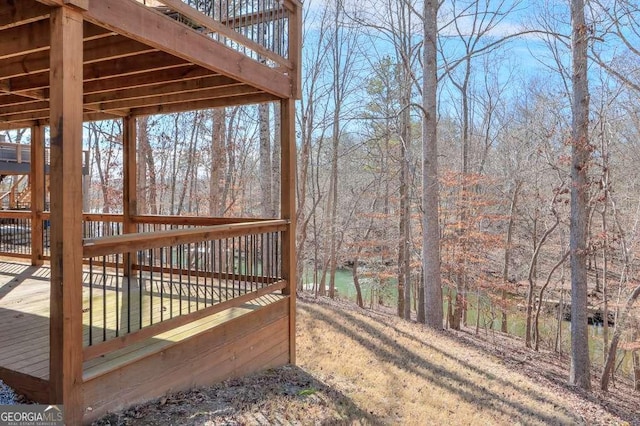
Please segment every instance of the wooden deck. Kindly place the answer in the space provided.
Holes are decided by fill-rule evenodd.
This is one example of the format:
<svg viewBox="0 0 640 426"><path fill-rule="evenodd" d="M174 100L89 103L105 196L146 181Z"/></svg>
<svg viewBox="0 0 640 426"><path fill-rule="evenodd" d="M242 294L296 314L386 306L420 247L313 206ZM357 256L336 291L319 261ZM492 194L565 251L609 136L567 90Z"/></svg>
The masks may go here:
<svg viewBox="0 0 640 426"><path fill-rule="evenodd" d="M45 395L49 377L49 320L50 270L48 266L35 267L13 261L1 261L0 266L0 378L31 398L38 400ZM160 321L170 310L175 314L193 312L206 301L216 303L230 295L237 297L251 290L250 283L237 283L230 287L222 280L213 286L193 285L189 293L178 294L170 291L172 283L159 277L142 288L153 288L153 309L149 303L150 294L146 291L142 294L122 291L122 286L128 282L126 278L109 275L106 287L91 287L87 281L88 274L84 274L86 279L83 291L83 329L84 345L88 346L90 334L94 342L116 337L116 330L124 334L127 328L137 329L141 318L143 327ZM83 380L90 382L102 376L160 352L207 331L282 300L284 296L277 294L269 294L252 301L205 317L110 353L84 362ZM132 308L129 323L126 318L129 304ZM89 296L94 298L93 309L89 310ZM137 286L139 278L130 280ZM110 314L102 316L105 307Z"/></svg>
<svg viewBox="0 0 640 426"><path fill-rule="evenodd" d="M30 129L29 171L31 211L12 214L32 233L15 256L40 266L50 258L52 269L0 262L0 379L36 401L65 405L65 423L74 425L88 422L105 413L173 391L203 385L271 366L295 362L295 192L296 160L295 101L300 95L302 4L299 0L266 0L258 2L199 0L0 0L0 130ZM137 117L265 102L280 103L280 214L277 223L257 225L251 221L230 227L205 226L198 230L185 229L145 234L138 231L137 175ZM141 276L98 287L102 300L88 284L85 262L109 256L126 254L274 232L281 243L278 255L268 259L278 273L263 274L260 290L249 291L236 279L231 284L211 281L226 275L236 278L233 264L227 271L193 265L179 275L188 279L172 293L173 278L157 283ZM120 120L122 128L122 232L126 237L83 236L82 122L107 119ZM49 126L50 154L49 183L45 185L45 126ZM135 267L142 271L167 270L143 259ZM51 212L46 214L44 202L48 187L57 189L49 192ZM209 282L201 284L198 274L209 272ZM181 314L168 321L162 316L172 311ZM244 276L246 280L258 281L262 277ZM144 327L122 338L123 332ZM199 304L209 301L209 308L199 309Z"/></svg>
<svg viewBox="0 0 640 426"><path fill-rule="evenodd" d="M0 367L38 378L48 380L49 370L49 269L44 267L39 268L17 263L0 262Z"/></svg>

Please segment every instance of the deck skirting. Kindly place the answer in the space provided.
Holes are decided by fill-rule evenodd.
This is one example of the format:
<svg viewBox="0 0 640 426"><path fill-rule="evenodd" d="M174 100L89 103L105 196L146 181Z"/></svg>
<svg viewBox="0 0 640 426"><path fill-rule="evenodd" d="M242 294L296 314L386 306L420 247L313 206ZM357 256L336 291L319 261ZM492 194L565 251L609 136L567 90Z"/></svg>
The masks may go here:
<svg viewBox="0 0 640 426"><path fill-rule="evenodd" d="M86 380L83 385L83 395L85 408L83 422L88 423L110 412L160 397L168 393L210 385L232 377L240 377L253 372L286 364L289 360L289 296L264 306L260 306L207 330L161 348L123 365L114 365L111 370ZM91 374L92 369L85 369L85 375ZM156 343L150 338L148 345Z"/></svg>
<svg viewBox="0 0 640 426"><path fill-rule="evenodd" d="M150 336L97 357L85 358L81 385L83 422L88 423L111 411L115 411L177 391L210 385L231 377L240 377L255 371L290 363L290 324L291 298L277 291L263 295ZM18 263L0 262L0 379L30 400L41 403L50 403L49 302L49 266L35 267ZM88 332L88 318L85 314L85 336ZM89 282L85 282L84 295L88 295Z"/></svg>

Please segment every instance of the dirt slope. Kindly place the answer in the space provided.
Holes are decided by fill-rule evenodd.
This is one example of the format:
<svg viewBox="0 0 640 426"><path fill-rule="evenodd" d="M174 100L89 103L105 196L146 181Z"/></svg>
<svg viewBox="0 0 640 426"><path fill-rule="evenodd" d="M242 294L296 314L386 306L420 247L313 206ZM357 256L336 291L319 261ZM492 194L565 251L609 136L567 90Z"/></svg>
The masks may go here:
<svg viewBox="0 0 640 426"><path fill-rule="evenodd" d="M298 307L298 366L268 371L245 379L228 381L215 387L170 396L130 410L105 417L98 424L138 425L297 424L562 424L640 424L640 398L623 385L607 396L596 393L582 395L567 387L563 365L553 354L538 354L520 348L521 342L502 337L499 345L467 333L434 333L417 324L398 320L390 314L362 311L350 304L301 298Z"/></svg>

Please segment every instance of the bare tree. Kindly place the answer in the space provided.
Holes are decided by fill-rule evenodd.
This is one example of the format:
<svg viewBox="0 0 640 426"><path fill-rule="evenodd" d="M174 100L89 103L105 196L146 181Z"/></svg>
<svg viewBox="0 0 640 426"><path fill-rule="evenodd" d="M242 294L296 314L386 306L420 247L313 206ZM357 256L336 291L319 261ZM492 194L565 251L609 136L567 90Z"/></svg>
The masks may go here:
<svg viewBox="0 0 640 426"><path fill-rule="evenodd" d="M588 180L587 175L591 154L591 145L589 139L589 85L587 77L587 54L589 30L585 21L584 0L571 0L572 31L572 56L573 60L572 83L572 169L570 241L571 257L571 363L569 383L587 390L591 389L587 306L588 286L587 275L587 226L589 210Z"/></svg>
<svg viewBox="0 0 640 426"><path fill-rule="evenodd" d="M270 125L270 103L263 103L258 106L259 123L260 159L260 175L261 197L261 203L262 215L265 217L274 217L272 197L272 161L271 148Z"/></svg>
<svg viewBox="0 0 640 426"><path fill-rule="evenodd" d="M441 329L443 314L440 262L440 246L438 212L439 197L438 172L437 117L437 22L438 0L425 0L423 16L424 21L423 62L424 69L422 90L423 98L422 104L423 112L422 157L422 225L423 229L422 244L422 262L425 298L423 309L418 311L418 320L424 320L427 325L434 329Z"/></svg>

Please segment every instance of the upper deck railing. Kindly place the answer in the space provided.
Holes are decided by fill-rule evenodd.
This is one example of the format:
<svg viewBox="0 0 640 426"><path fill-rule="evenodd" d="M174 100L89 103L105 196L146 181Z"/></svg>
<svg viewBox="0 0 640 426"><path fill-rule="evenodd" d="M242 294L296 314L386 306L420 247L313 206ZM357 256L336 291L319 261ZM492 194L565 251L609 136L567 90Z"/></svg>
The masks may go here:
<svg viewBox="0 0 640 426"><path fill-rule="evenodd" d="M163 13L207 35L233 49L272 68L282 67L297 72L299 58L301 23L301 2L297 0L138 0L138 1Z"/></svg>
<svg viewBox="0 0 640 426"><path fill-rule="evenodd" d="M31 162L31 145L27 144L19 144L0 141L0 162L15 163L19 164ZM82 155L82 160L83 174L87 174L88 172L89 163L90 159L88 150L83 150ZM44 147L44 165L50 165L50 147ZM2 166L0 166L0 174L2 174Z"/></svg>

